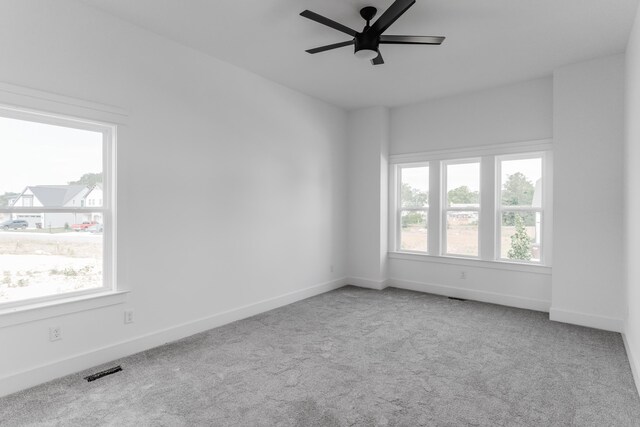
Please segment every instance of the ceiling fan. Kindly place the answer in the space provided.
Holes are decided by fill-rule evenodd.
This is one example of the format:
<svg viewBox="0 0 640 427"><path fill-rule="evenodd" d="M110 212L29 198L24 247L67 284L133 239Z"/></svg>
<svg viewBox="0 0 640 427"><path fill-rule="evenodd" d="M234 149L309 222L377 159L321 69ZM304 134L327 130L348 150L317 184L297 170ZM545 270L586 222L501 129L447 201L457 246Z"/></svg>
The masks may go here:
<svg viewBox="0 0 640 427"><path fill-rule="evenodd" d="M354 30L330 19L308 10L303 11L300 15L304 17L337 30L353 37L353 40L327 45L305 51L311 54L314 54L355 44L355 56L362 59L370 60L373 65L385 64L379 49L379 44L404 44L427 45L440 45L446 37L435 36L382 35L386 30L417 1L415 0L396 0L380 17L372 26L370 22L375 16L378 10L374 7L368 6L361 9L360 14L367 22L361 33Z"/></svg>

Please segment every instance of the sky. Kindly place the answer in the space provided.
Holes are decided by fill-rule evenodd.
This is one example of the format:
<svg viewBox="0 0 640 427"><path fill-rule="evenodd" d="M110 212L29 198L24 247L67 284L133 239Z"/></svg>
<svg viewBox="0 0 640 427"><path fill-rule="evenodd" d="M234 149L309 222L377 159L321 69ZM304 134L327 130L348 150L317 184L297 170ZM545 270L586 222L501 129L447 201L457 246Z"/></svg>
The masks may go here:
<svg viewBox="0 0 640 427"><path fill-rule="evenodd" d="M542 174L542 163L540 158L535 158L533 159L511 160L503 161L501 166L502 178L503 183L507 180L509 175L519 172L523 173L532 184L535 185L537 180L541 178Z"/></svg>
<svg viewBox="0 0 640 427"><path fill-rule="evenodd" d="M102 173L102 133L8 118L0 117L0 194L7 192L21 193L26 186L43 185L64 185L71 181L77 180L86 173Z"/></svg>
<svg viewBox="0 0 640 427"><path fill-rule="evenodd" d="M429 188L429 176L428 167L406 167L402 168L402 182L409 184L412 188L420 190L422 192L428 192Z"/></svg>
<svg viewBox="0 0 640 427"><path fill-rule="evenodd" d="M472 192L480 190L480 163L475 163L451 164L447 166L446 174L447 192L462 186L467 186Z"/></svg>

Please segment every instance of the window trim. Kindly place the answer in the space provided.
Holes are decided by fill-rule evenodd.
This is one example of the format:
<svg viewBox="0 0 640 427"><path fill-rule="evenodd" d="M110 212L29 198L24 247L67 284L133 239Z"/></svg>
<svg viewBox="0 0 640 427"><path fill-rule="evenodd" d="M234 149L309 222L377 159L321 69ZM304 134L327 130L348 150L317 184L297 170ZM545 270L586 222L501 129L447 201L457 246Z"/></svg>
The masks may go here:
<svg viewBox="0 0 640 427"><path fill-rule="evenodd" d="M469 148L460 148L390 155L389 160L390 175L389 192L389 212L395 212L397 205L398 179L396 175L399 164L405 166L418 163L428 163L430 172L429 235L429 253L401 251L396 243L398 222L395 215L389 215L389 257L411 261L421 260L433 262L442 261L473 265L477 264L482 266L493 265L497 268L527 272L535 271L548 272L552 268L553 204L553 160L552 139L542 139L480 146ZM512 155L530 155L537 153L543 154L543 205L545 212L544 222L541 239L545 246L542 252L545 256L537 263L501 259L496 249L498 234L496 214L498 200L496 188L497 184L495 165L497 158ZM481 176L480 209L486 212L480 213L479 224L479 257L468 257L442 254L442 209L443 169L441 164L445 161L471 159L480 159ZM483 186L489 190L483 192Z"/></svg>
<svg viewBox="0 0 640 427"><path fill-rule="evenodd" d="M119 292L117 284L116 229L116 162L117 156L116 147L117 123L110 123L105 121L91 120L76 116L51 113L37 108L23 108L0 104L0 116L10 118L102 133L103 200L105 204L98 208L81 207L63 208L23 207L0 208L0 213L19 214L34 214L63 212L68 213L87 213L98 212L102 215L104 228L103 237L103 285L96 288L7 302L0 302L0 316L22 308L38 307L44 305L59 303L63 304L71 300L81 299L94 295L103 295L108 296ZM4 97L3 91L4 83L0 88L0 100ZM17 92L23 89L18 87Z"/></svg>
<svg viewBox="0 0 640 427"><path fill-rule="evenodd" d="M496 228L495 245L495 257L497 261L509 263L537 265L545 265L545 257L547 250L545 231L546 227L546 206L547 178L545 173L547 152L542 151L495 156L495 169L496 173L495 186L496 201L495 206L495 224ZM540 249L540 261L512 260L506 258L502 258L502 214L505 212L535 212L541 214ZM535 159L538 158L541 160L542 194L540 208L525 206L513 206L511 207L502 205L502 162L505 161Z"/></svg>
<svg viewBox="0 0 640 427"><path fill-rule="evenodd" d="M467 158L446 160L440 160L441 180L440 200L441 212L441 225L439 230L440 236L440 255L446 257L451 257L469 259L482 259L481 236L480 224L484 217L482 210L482 175L483 170L482 163L482 159L478 157ZM479 203L477 208L469 207L448 207L448 193L447 189L448 179L447 172L448 166L455 165L474 164L477 163L479 170L479 191ZM477 236L478 250L478 255L468 255L452 253L448 252L448 244L446 228L448 221L448 212L478 212L478 232Z"/></svg>
<svg viewBox="0 0 640 427"><path fill-rule="evenodd" d="M396 172L397 176L395 181L396 189L396 197L395 204L396 208L395 217L396 224L402 224L402 211L410 211L425 212L427 224L427 230L429 229L430 219L431 195L431 191L429 190L429 197L427 203L427 207L419 208L403 208L401 199L402 195L402 170L404 169L426 167L428 171L428 178L429 188L430 190L430 176L431 170L429 162L416 162L418 163L401 164L397 165ZM428 254L430 249L429 240L429 232L427 232L427 247L425 251L420 251L402 250L406 253L423 254ZM401 248L401 232L397 232L395 235L395 247Z"/></svg>

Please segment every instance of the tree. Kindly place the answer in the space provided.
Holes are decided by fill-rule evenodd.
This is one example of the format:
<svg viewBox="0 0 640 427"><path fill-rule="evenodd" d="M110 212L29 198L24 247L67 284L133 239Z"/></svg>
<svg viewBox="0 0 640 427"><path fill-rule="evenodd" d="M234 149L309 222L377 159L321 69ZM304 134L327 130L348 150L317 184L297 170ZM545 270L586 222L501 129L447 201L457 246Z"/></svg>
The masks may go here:
<svg viewBox="0 0 640 427"><path fill-rule="evenodd" d="M502 206L529 206L532 204L535 188L534 184L528 180L526 176L519 171L511 175L508 175L507 180L503 185L502 194ZM516 214L512 212L507 212L503 217L503 225L510 226L515 225ZM524 220L527 225L532 225L535 219L532 213L526 213Z"/></svg>
<svg viewBox="0 0 640 427"><path fill-rule="evenodd" d="M402 207L425 207L428 203L428 193L412 187L408 183L403 183L401 190L402 203Z"/></svg>
<svg viewBox="0 0 640 427"><path fill-rule="evenodd" d="M453 189L448 192L448 199L450 204L479 204L479 192L477 191L472 192L467 186L462 186L457 188Z"/></svg>
<svg viewBox="0 0 640 427"><path fill-rule="evenodd" d="M511 175L508 175L507 180L503 185L502 196L502 201L503 205L531 205L533 199L535 187L533 183L527 179L525 175L520 172L517 172Z"/></svg>
<svg viewBox="0 0 640 427"><path fill-rule="evenodd" d="M413 188L408 183L403 183L401 189L401 193L402 207L411 208L428 206L428 192ZM410 227L408 226L423 224L425 220L424 213L417 211L408 211L403 213L401 219L403 228Z"/></svg>
<svg viewBox="0 0 640 427"><path fill-rule="evenodd" d="M69 185L84 185L88 187L92 187L97 184L102 184L103 180L102 177L102 173L87 173L82 176L79 180L75 181L68 182Z"/></svg>
<svg viewBox="0 0 640 427"><path fill-rule="evenodd" d="M531 246L531 239L527 234L524 220L521 215L515 215L515 232L511 237L511 247L509 250L507 255L509 259L530 261L532 257Z"/></svg>
<svg viewBox="0 0 640 427"><path fill-rule="evenodd" d="M9 192L5 192L4 195L0 195L0 207L7 207L10 200L20 195L18 194L20 193Z"/></svg>

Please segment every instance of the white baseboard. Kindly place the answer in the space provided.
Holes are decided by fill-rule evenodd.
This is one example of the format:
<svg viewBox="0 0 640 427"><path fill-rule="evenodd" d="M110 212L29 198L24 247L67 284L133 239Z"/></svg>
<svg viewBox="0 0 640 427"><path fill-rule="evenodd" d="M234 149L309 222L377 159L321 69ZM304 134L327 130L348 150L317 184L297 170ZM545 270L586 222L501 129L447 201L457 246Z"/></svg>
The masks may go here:
<svg viewBox="0 0 640 427"><path fill-rule="evenodd" d="M522 297L473 289L456 287L444 285L402 280L398 279L389 279L389 286L404 289L428 293L450 297L460 298L526 309L537 311L548 312L550 305L550 301Z"/></svg>
<svg viewBox="0 0 640 427"><path fill-rule="evenodd" d="M640 347L634 345L634 343L629 340L626 333L623 333L622 336L628 358L630 365L636 388L640 395L640 359L636 356L640 356L640 354L634 352L633 348L640 350Z"/></svg>
<svg viewBox="0 0 640 427"><path fill-rule="evenodd" d="M624 329L624 324L623 319L609 317L582 313L563 309L551 308L550 313L550 320L555 321L572 324L589 327L597 329L622 333Z"/></svg>
<svg viewBox="0 0 640 427"><path fill-rule="evenodd" d="M370 289L378 290L382 290L389 286L389 280L377 281L378 280L369 279L358 277L348 277L346 281L347 284L359 287Z"/></svg>
<svg viewBox="0 0 640 427"><path fill-rule="evenodd" d="M320 294L342 287L347 283L345 277L244 306L169 328L147 334L49 363L24 371L0 378L0 397L58 378L146 350L201 332L252 316Z"/></svg>

